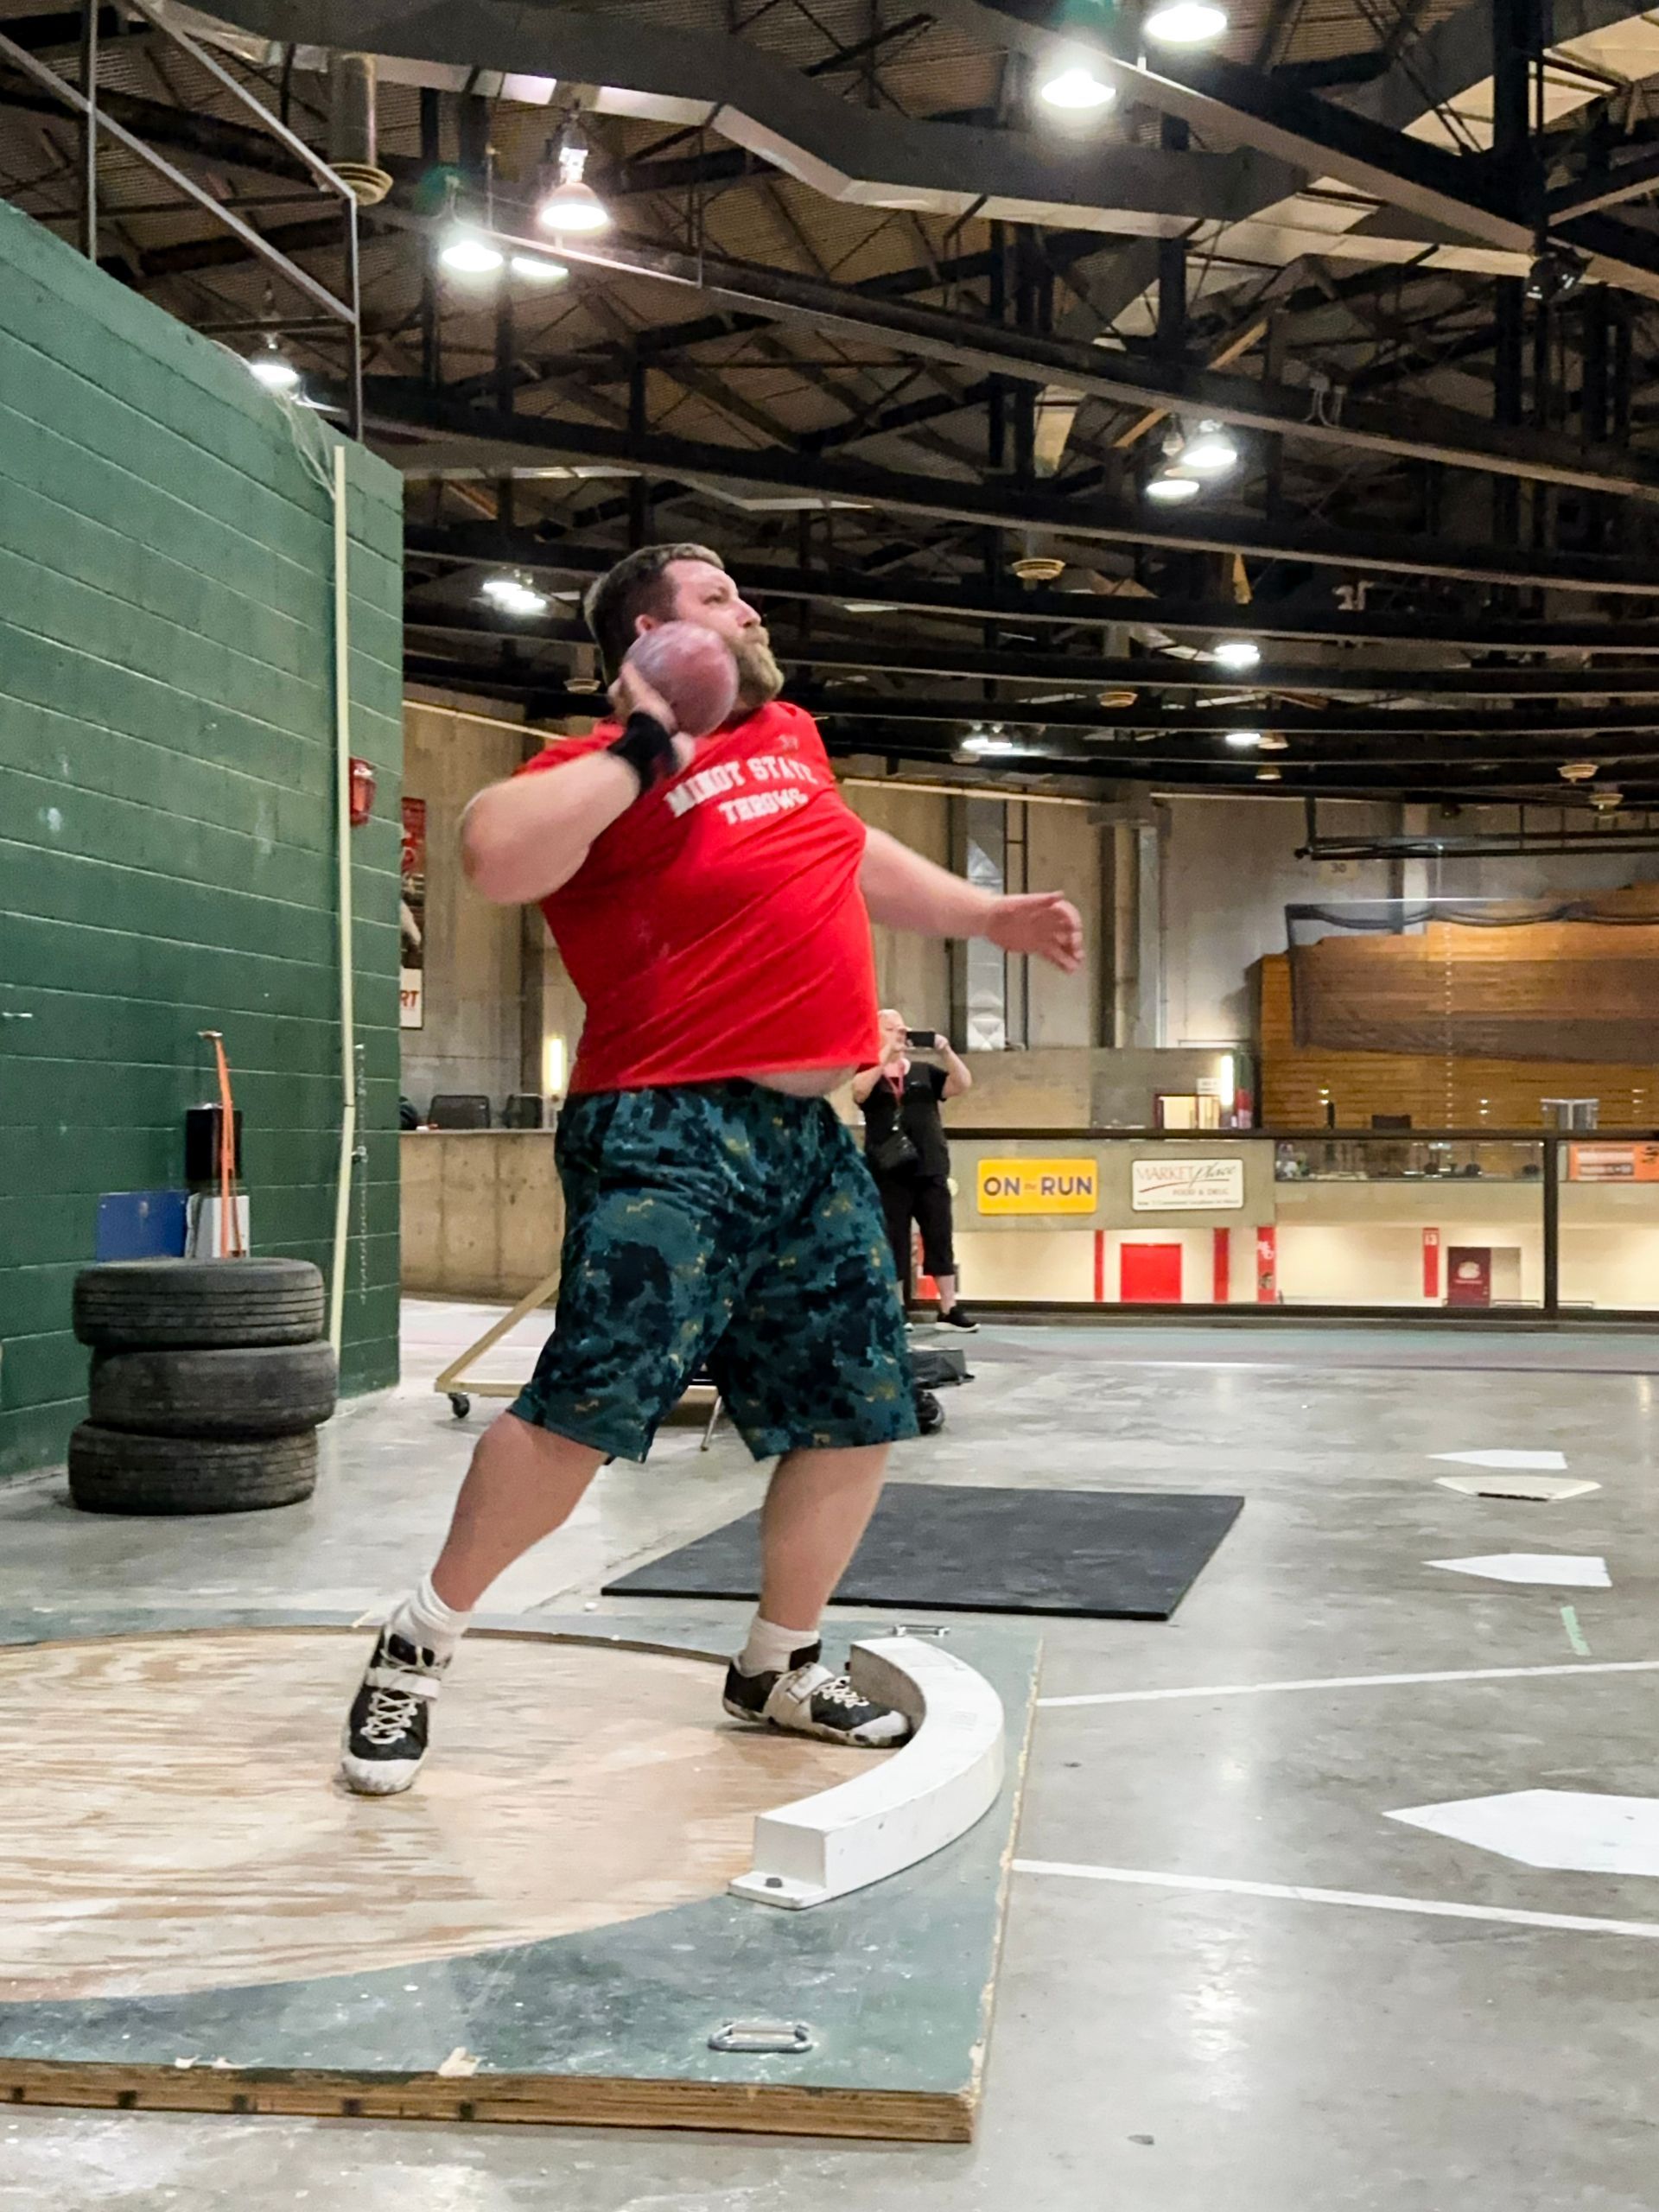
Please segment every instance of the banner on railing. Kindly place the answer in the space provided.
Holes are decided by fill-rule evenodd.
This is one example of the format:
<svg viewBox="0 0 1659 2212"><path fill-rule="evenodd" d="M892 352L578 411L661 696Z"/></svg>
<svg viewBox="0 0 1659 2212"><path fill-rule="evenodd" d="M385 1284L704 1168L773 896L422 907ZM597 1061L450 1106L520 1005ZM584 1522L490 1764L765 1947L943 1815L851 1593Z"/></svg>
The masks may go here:
<svg viewBox="0 0 1659 2212"><path fill-rule="evenodd" d="M1573 1182L1659 1182L1659 1143L1632 1143L1570 1144L1568 1179Z"/></svg>

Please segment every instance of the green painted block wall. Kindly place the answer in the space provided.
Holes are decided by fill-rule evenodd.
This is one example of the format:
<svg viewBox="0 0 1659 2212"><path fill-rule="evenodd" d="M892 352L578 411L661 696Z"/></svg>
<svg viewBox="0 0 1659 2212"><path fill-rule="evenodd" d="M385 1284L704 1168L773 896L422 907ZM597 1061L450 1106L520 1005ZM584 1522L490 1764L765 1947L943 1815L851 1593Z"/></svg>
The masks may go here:
<svg viewBox="0 0 1659 2212"><path fill-rule="evenodd" d="M340 1103L334 790L332 506L321 471L335 441L314 416L295 422L230 355L111 281L28 218L0 203L0 1478L56 1463L83 1406L86 1357L69 1332L73 1279L92 1257L99 1194L181 1185L184 1110L216 1095L207 1028L224 1032L241 1110L255 1250L329 1262ZM393 1382L397 1372L397 887L400 855L402 509L397 474L360 448L349 449L353 744L378 771L374 819L353 835L358 1033L365 1052L366 1163L353 1211L342 1381L356 1391Z"/></svg>

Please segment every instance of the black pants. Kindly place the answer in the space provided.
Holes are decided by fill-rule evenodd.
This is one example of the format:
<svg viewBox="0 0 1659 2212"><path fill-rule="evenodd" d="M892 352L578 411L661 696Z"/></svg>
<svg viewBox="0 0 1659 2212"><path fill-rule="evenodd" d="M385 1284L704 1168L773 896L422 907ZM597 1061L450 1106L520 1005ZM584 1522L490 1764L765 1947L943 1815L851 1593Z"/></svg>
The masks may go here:
<svg viewBox="0 0 1659 2212"><path fill-rule="evenodd" d="M875 1177L900 1288L908 1285L911 1246L910 1230L912 1219L921 1230L924 1271L934 1278L957 1273L953 1249L950 1195L946 1177L918 1173L913 1170Z"/></svg>

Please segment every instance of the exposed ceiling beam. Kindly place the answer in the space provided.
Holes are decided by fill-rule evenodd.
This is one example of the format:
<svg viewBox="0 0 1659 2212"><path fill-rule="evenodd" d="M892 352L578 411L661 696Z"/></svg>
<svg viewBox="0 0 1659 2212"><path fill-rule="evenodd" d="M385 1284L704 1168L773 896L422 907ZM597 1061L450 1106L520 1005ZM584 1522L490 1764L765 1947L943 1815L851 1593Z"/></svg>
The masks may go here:
<svg viewBox="0 0 1659 2212"><path fill-rule="evenodd" d="M773 633L773 651L786 667L949 678L1148 695L1219 692L1258 702L1231 708L1230 727L1264 715L1275 728L1274 709L1262 698L1356 697L1659 700L1659 668L1641 664L1632 668L1354 666L1347 654L1329 663L1261 664L1242 676L1210 663L1149 656L1137 658L978 650L909 638L899 625L872 620L857 640L798 638L785 627ZM530 626L472 602L463 607L423 601L416 593L405 602L405 627L425 633L517 641L526 649L592 643L582 624L555 620Z"/></svg>
<svg viewBox="0 0 1659 2212"><path fill-rule="evenodd" d="M1126 353L1002 327L908 302L872 299L817 278L702 254L596 242L562 244L561 252L572 264L645 276L728 299L738 306L763 304L781 319L837 332L858 342L885 345L904 356L943 359L971 371L1066 389L1115 404L1194 414L1348 453L1359 449L1659 502L1659 467L1616 449L1590 448L1552 433L1514 429L1423 401L1402 407L1345 404L1335 413L1311 407L1307 390L1198 369L1147 353Z"/></svg>
<svg viewBox="0 0 1659 2212"><path fill-rule="evenodd" d="M1659 567L1648 560L1435 540L1268 520L1206 506L1155 519L1145 507L1024 488L999 480L959 482L880 469L857 461L699 444L653 434L633 435L588 423L459 407L407 379L371 379L365 421L382 451L409 474L434 474L482 469L493 474L550 461L613 463L705 488L717 496L788 494L991 526L1057 531L1070 537L1144 549L1224 551L1338 568L1351 574L1554 586L1561 589L1659 597Z"/></svg>
<svg viewBox="0 0 1659 2212"><path fill-rule="evenodd" d="M1094 67L1122 99L1180 118L1213 139L1243 143L1313 178L1330 179L1465 239L1529 256L1535 245L1530 213L1512 194L1496 164L1483 156L1457 155L1292 83L1217 55L1171 54L1158 71L1116 58L1101 45L1094 52ZM1049 61L1077 37L1075 13L1057 0L934 0L938 14L986 40ZM1593 276L1659 299L1659 239L1599 214L1564 221L1558 233L1592 256Z"/></svg>
<svg viewBox="0 0 1659 2212"><path fill-rule="evenodd" d="M800 600L843 606L877 600L897 611L1014 626L1128 624L1182 638L1247 634L1257 641L1330 641L1349 645L1407 644L1486 652L1659 656L1659 623L1515 620L1482 609L1352 613L1258 598L1253 604L1173 602L1148 595L1027 588L1010 580L1002 589L989 589L982 573L931 578L887 569L878 577L861 569L782 567L736 552L734 565L745 590L761 600ZM429 524L411 520L406 527L406 551L417 560L523 568L551 576L593 578L606 572L624 550L492 524Z"/></svg>
<svg viewBox="0 0 1659 2212"><path fill-rule="evenodd" d="M1058 143L1031 134L915 118L860 106L755 44L714 33L674 29L609 10L511 4L511 0L469 0L464 6L436 7L421 0L214 0L214 14L272 42L373 51L388 61L453 73L459 86L482 72L537 76L587 86L597 111L709 130L830 197L850 204L1131 233L1176 235L1199 218L1230 220L1294 188L1296 176L1249 153L1156 158L1156 149Z"/></svg>

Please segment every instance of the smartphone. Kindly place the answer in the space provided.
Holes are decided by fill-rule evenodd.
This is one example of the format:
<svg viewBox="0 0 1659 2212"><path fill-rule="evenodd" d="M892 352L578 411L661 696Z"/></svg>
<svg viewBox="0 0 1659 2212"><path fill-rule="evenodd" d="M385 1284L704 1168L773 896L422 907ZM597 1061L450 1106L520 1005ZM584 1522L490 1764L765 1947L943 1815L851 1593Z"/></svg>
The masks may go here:
<svg viewBox="0 0 1659 2212"><path fill-rule="evenodd" d="M925 1050L936 1049L936 1033L932 1031L906 1030L906 1043L912 1048Z"/></svg>

